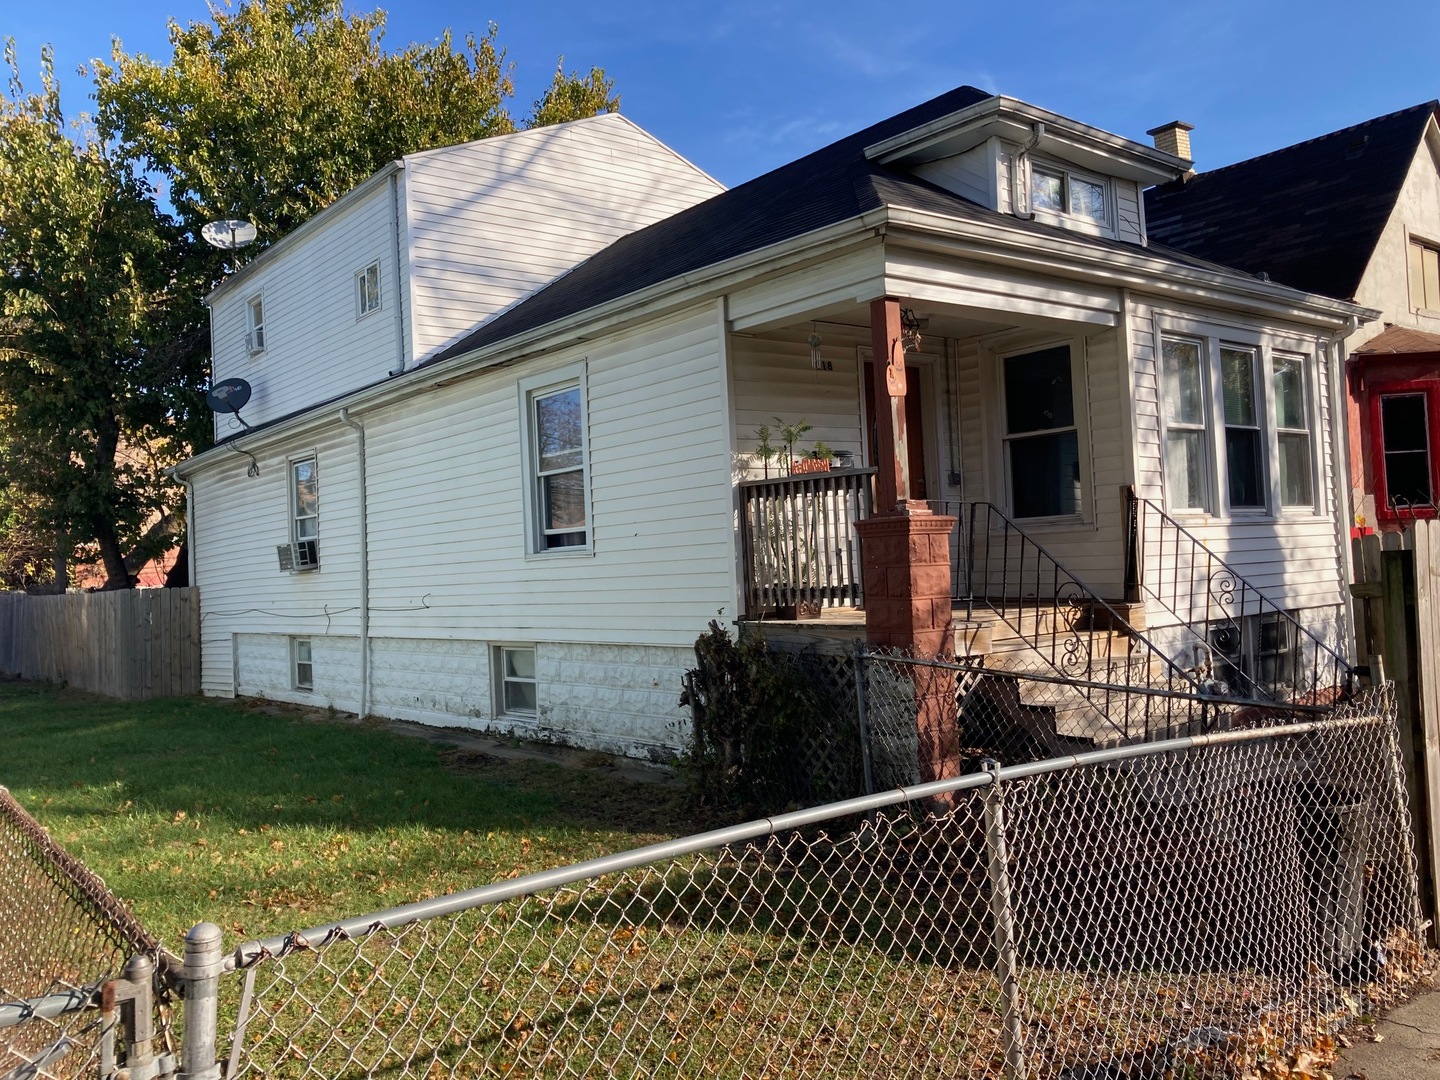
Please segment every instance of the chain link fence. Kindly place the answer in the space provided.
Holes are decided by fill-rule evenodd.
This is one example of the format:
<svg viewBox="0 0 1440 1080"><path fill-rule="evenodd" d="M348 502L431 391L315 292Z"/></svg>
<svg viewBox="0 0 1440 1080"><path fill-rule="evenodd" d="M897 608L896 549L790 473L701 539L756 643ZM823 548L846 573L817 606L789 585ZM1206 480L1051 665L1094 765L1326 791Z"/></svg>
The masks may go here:
<svg viewBox="0 0 1440 1080"><path fill-rule="evenodd" d="M238 946L222 964L217 932L211 955L186 961L216 971L220 1020L204 1050L225 1059L228 1076L736 1076L1225 1077L1318 1053L1355 1016L1386 1003L1420 976L1426 957L1391 697L1377 690L1327 716L1226 717L1180 737L1007 765L968 758L954 778L798 811L472 891ZM903 685L925 666L894 657L864 661L869 714L882 732L903 727Z"/></svg>
<svg viewBox="0 0 1440 1080"><path fill-rule="evenodd" d="M100 987L136 955L160 956L163 950L95 874L57 845L6 789L0 787L0 1076L60 1076L93 1075L102 1049L105 1021L98 1009Z"/></svg>

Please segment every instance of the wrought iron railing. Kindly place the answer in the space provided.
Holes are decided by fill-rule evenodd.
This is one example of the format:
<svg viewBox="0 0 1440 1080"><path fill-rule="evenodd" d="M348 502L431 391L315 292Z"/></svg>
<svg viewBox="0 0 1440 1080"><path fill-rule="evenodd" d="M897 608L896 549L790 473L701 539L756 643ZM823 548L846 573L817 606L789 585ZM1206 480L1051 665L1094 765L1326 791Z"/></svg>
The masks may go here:
<svg viewBox="0 0 1440 1080"><path fill-rule="evenodd" d="M1088 735L1133 741L1179 730L1207 728L1214 714L1207 706L1211 688L1153 644L1120 607L1101 597L991 503L977 502L969 505L964 578L968 588L963 600L967 619L974 620L978 609L991 611L1025 649L1015 660L1029 666L1037 658L1074 685L1077 707L1087 706L1099 716L1087 716L1084 722L1094 729L1101 718L1110 729ZM1162 700L1167 689L1183 693L1173 703ZM1005 668L991 661L1001 678Z"/></svg>
<svg viewBox="0 0 1440 1080"><path fill-rule="evenodd" d="M1206 669L1228 695L1309 707L1325 707L1353 692L1355 674L1345 657L1261 591L1202 541L1152 501L1128 494L1127 588L1170 614L1196 656L1196 667Z"/></svg>
<svg viewBox="0 0 1440 1080"><path fill-rule="evenodd" d="M741 535L746 587L746 615L753 619L768 614L802 614L829 606L863 607L860 540L853 524L872 513L871 479L874 468L831 471L740 482Z"/></svg>

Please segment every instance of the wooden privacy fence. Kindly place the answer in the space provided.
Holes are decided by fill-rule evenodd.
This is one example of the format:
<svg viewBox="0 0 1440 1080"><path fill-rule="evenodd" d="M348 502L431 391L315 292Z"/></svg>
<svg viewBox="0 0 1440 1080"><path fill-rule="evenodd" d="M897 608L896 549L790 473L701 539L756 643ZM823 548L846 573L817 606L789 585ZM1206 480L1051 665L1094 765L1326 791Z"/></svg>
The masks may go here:
<svg viewBox="0 0 1440 1080"><path fill-rule="evenodd" d="M1415 520L1403 533L1374 534L1352 539L1357 656L1369 665L1375 682L1387 678L1395 683L1400 742L1415 829L1422 898L1432 921L1432 943L1439 942L1440 914L1440 521Z"/></svg>
<svg viewBox="0 0 1440 1080"><path fill-rule="evenodd" d="M25 678L62 682L74 688L126 700L197 694L200 688L199 589L191 588L128 590L43 596L0 592L0 672Z"/></svg>

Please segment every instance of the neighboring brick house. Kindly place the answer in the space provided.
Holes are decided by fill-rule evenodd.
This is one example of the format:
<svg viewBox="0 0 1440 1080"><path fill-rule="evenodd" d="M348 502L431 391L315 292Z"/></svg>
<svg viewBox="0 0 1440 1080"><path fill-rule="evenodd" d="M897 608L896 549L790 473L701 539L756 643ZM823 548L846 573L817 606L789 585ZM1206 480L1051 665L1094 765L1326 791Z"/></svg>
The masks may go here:
<svg viewBox="0 0 1440 1080"><path fill-rule="evenodd" d="M1232 165L1194 175L1147 191L1145 205L1150 236L1172 247L1301 289L1354 302L1384 312L1380 320L1354 329L1345 336L1349 385L1348 439L1352 508L1357 528L1399 529L1411 516L1434 517L1440 497L1440 129L1434 100Z"/></svg>

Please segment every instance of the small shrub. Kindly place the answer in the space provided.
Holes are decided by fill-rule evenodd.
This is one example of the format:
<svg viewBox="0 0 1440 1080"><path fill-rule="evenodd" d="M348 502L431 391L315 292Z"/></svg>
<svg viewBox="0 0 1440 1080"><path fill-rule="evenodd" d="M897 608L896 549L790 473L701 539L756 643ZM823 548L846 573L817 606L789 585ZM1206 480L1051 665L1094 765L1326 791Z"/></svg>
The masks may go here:
<svg viewBox="0 0 1440 1080"><path fill-rule="evenodd" d="M697 667L688 672L679 704L691 707L693 722L690 746L682 760L693 798L703 805L749 804L768 810L810 801L815 793L805 761L805 739L827 722L824 696L800 667L770 649L762 634L751 632L736 640L714 619L696 642Z"/></svg>

